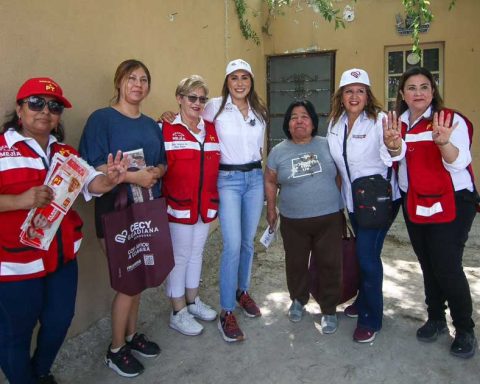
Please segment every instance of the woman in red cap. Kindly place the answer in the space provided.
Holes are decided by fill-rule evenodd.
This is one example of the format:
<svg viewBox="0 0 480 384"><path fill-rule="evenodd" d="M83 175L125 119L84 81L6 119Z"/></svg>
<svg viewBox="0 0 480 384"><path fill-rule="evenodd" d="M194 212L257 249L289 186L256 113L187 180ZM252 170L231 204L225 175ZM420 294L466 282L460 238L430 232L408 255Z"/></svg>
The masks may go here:
<svg viewBox="0 0 480 384"><path fill-rule="evenodd" d="M75 259L82 239L81 229L82 221L75 211L69 210L64 217L56 234L48 249L44 250L26 246L20 242L21 227L31 209L47 207L54 198L53 191L44 183L52 157L56 154L64 156L77 155L75 149L63 143L64 131L60 119L64 108L71 108L71 104L63 95L61 87L50 78L32 78L25 82L18 91L16 110L4 124L0 139L0 251L0 366L10 384L56 383L50 369L66 335L74 314L77 283L77 263ZM126 164L119 151L114 158L110 153L105 174L96 171L91 167L82 191L86 200L110 190L125 178ZM40 325L33 358L30 354L32 334L38 321Z"/></svg>

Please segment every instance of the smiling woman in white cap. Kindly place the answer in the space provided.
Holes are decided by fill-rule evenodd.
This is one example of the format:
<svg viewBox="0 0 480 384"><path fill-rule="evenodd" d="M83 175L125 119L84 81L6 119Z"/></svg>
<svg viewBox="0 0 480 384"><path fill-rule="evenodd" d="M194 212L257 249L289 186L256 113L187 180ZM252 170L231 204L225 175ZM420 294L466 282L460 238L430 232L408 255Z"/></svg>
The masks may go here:
<svg viewBox="0 0 480 384"><path fill-rule="evenodd" d="M332 107L327 135L331 154L336 164L342 179L342 195L346 206L357 238L356 251L361 271L361 281L358 295L354 303L345 309L345 314L350 317L358 317L357 326L354 332L353 339L358 342L365 343L373 341L377 332L382 328L383 306L383 296L382 292L383 272L381 253L384 241L388 228L378 229L371 229L363 228L357 223L353 206L351 184L356 178L377 174L387 177L388 169L392 164L392 157L384 143L382 121L386 116L371 90L369 76L365 70L354 68L346 71L342 74L339 86L332 99ZM400 197L394 171L391 180L394 202L394 216L398 212Z"/></svg>
<svg viewBox="0 0 480 384"><path fill-rule="evenodd" d="M31 209L36 208L36 213L31 225L26 231L29 240L43 238L48 227L52 225L52 210L50 204L54 198L54 193L50 187L44 184L54 155L64 159L70 155L78 155L75 149L63 143L64 135L63 127L60 121L64 108L72 108L71 103L65 98L61 87L52 79L43 77L28 79L19 89L16 99L16 108L9 120L4 123L0 138L0 360L0 366L10 384L55 384L56 380L49 371L66 335L74 314L78 275L76 258L82 239L82 220L72 208L64 215L52 241L46 250L28 246L20 241L22 226ZM93 196L107 192L124 180L126 172L126 162L120 160L122 152L118 152L114 160L111 154L107 156L105 175L92 167L88 167L88 176L81 192L87 201ZM32 357L30 353L33 332L37 322L41 323L35 342L35 351ZM79 183L74 183L68 185L78 187Z"/></svg>
<svg viewBox="0 0 480 384"><path fill-rule="evenodd" d="M261 164L267 115L267 110L264 103L258 96L254 88L254 76L250 65L245 60L237 59L228 63L222 90L222 96L209 100L202 115L205 120L214 123L220 143L220 170L218 179L219 205L219 217L223 239L223 248L220 269L220 302L222 309L219 317L218 328L225 341L230 342L243 341L245 337L238 324L233 312L237 302L247 317L261 317L261 311L248 293L254 249L254 239L262 210L264 198L263 175ZM175 114L171 112L163 112L161 119L170 122L174 120Z"/></svg>
<svg viewBox="0 0 480 384"><path fill-rule="evenodd" d="M238 325L233 313L237 302L248 318L261 316L260 310L248 293L254 249L254 240L264 201L263 175L261 166L267 111L254 89L254 77L250 65L241 58L230 62L227 66L221 97L212 99L207 103L203 116L205 120L214 122L219 137L221 154L218 187L220 201L219 216L223 239L223 248L220 269L220 302L222 309L219 319L218 327L225 341L232 342L243 340L245 336Z"/></svg>

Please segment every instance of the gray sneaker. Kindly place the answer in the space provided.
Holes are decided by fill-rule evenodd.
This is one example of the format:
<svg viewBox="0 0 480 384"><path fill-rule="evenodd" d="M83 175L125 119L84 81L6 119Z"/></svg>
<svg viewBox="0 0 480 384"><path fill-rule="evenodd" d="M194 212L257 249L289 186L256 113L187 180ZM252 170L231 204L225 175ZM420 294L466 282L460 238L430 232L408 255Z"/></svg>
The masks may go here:
<svg viewBox="0 0 480 384"><path fill-rule="evenodd" d="M331 334L337 331L338 321L336 314L333 315L323 315L321 321L321 326L323 335L324 334Z"/></svg>
<svg viewBox="0 0 480 384"><path fill-rule="evenodd" d="M289 320L293 322L298 322L302 320L304 309L303 305L298 301L299 300L294 299L289 309L288 314Z"/></svg>

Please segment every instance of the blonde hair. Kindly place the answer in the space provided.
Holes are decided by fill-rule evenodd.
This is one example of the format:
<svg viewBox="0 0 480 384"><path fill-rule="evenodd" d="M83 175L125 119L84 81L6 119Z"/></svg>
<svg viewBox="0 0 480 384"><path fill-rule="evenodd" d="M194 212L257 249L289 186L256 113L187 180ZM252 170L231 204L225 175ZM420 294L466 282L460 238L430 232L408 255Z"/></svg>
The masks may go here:
<svg viewBox="0 0 480 384"><path fill-rule="evenodd" d="M181 80L177 86L175 93L175 96L183 95L187 94L193 90L198 88L202 88L205 92L205 96L207 96L209 91L208 87L205 81L201 76L197 75L192 75L188 77Z"/></svg>

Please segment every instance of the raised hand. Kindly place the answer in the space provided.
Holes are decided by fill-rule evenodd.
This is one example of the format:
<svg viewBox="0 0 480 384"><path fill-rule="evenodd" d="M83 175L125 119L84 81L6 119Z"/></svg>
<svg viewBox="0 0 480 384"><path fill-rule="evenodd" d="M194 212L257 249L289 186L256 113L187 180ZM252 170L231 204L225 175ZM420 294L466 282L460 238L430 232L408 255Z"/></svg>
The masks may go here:
<svg viewBox="0 0 480 384"><path fill-rule="evenodd" d="M107 166L106 175L110 184L116 185L123 182L125 179L127 169L129 165L130 159L128 156L122 157L122 151L117 151L114 159L113 154L109 154L107 160Z"/></svg>
<svg viewBox="0 0 480 384"><path fill-rule="evenodd" d="M384 143L388 150L393 151L397 151L401 149L402 141L401 133L401 129L402 123L400 117L397 118L395 110L394 112L389 111L387 117L382 119L383 133L383 137Z"/></svg>
<svg viewBox="0 0 480 384"><path fill-rule="evenodd" d="M449 143L450 137L454 129L458 126L458 122L452 125L451 124L453 117L451 113L445 114L444 111L439 112L441 113L435 112L433 117L432 138L435 143L439 146L443 146Z"/></svg>

